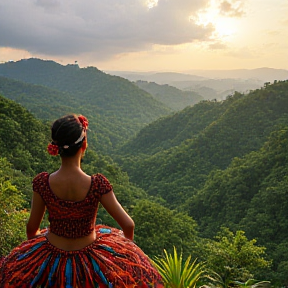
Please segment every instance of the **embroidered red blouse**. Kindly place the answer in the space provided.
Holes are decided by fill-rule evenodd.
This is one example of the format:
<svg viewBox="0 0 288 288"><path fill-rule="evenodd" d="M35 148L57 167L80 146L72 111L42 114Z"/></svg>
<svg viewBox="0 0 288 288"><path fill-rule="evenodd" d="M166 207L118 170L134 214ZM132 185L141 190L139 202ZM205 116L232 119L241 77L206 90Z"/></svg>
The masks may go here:
<svg viewBox="0 0 288 288"><path fill-rule="evenodd" d="M91 176L91 185L86 197L81 201L74 202L61 199L53 193L49 185L49 173L45 172L42 172L33 179L33 192L39 193L45 203L49 214L50 230L52 232L59 236L70 238L76 238L88 235L94 230L95 224L99 203L101 196L113 190L112 186L106 177L99 173Z"/></svg>

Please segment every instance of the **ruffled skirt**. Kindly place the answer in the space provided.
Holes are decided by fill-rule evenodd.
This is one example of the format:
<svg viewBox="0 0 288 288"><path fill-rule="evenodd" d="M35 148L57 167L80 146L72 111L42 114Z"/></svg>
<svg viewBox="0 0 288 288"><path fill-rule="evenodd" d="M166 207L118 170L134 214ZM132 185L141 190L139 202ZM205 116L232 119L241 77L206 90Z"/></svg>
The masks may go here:
<svg viewBox="0 0 288 288"><path fill-rule="evenodd" d="M107 287L112 288L138 288L163 287L160 275L151 263L148 257L144 253L136 244L122 236L120 230L102 225L96 225L97 239L90 245L80 250L74 251L65 251L55 247L48 241L44 234L30 240L25 241L17 247L5 258L0 261L0 287L3 288L13 287L18 288L51 287L61 287L70 288L79 287L91 288L97 287L102 288Z"/></svg>

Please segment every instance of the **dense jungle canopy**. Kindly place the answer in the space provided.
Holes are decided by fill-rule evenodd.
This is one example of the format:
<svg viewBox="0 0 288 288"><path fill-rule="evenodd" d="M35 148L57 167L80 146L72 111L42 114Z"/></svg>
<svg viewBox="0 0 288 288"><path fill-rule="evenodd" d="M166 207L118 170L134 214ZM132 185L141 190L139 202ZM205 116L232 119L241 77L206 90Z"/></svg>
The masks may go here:
<svg viewBox="0 0 288 288"><path fill-rule="evenodd" d="M11 249L25 239L25 222L28 216L32 192L31 181L36 174L43 171L51 172L59 167L59 159L47 155L46 148L50 138L49 132L51 121L67 113L85 114L92 124L88 135L89 147L82 168L89 174L100 172L109 178L119 200L136 222L135 241L151 257L161 254L164 248L171 252L174 246L182 250L184 256L192 255L202 261L206 261L218 273L226 273L225 269L238 263L244 274L235 274L239 281L250 277L271 280L278 285L288 284L288 165L288 81L267 82L264 87L245 94L236 92L222 101L203 100L176 112L166 104L127 80L106 74L93 67L81 69L76 65L62 66L54 62L32 59L0 65L0 224L0 256L7 254ZM101 208L96 221L110 225L118 224ZM257 261L245 262L245 248L252 255L258 255ZM232 244L228 250L225 240ZM229 262L225 257L228 253L231 257ZM234 247L235 242L243 244ZM46 217L42 226L47 225ZM215 250L220 253L217 259Z"/></svg>

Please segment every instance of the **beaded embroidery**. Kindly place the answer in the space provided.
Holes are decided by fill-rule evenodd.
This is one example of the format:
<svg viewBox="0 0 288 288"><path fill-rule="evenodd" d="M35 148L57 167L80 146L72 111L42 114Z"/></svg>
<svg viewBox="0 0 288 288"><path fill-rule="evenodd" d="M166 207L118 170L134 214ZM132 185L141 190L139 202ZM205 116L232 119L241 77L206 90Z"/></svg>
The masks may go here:
<svg viewBox="0 0 288 288"><path fill-rule="evenodd" d="M99 173L91 176L91 185L85 199L81 201L75 202L63 200L57 197L50 188L49 183L49 173L45 172L42 172L33 179L33 191L40 194L46 205L49 215L50 231L59 236L70 238L76 238L89 235L94 229L99 203L101 196L113 190L112 186L106 177Z"/></svg>

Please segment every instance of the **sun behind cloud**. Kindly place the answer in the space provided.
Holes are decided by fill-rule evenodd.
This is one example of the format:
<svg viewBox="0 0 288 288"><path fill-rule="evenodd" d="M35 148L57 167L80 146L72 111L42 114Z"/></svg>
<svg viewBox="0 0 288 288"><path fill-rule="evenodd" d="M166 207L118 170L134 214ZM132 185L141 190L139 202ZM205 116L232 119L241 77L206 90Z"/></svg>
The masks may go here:
<svg viewBox="0 0 288 288"><path fill-rule="evenodd" d="M193 18L197 25L207 26L212 24L215 30L211 37L211 40L219 41L224 42L229 42L236 35L239 28L238 22L238 18L244 15L240 1L223 1L219 3L219 1L211 0L209 4L206 9L200 10Z"/></svg>
<svg viewBox="0 0 288 288"><path fill-rule="evenodd" d="M146 6L150 9L155 8L153 7L157 6L158 2L158 0L146 0L145 5L146 3Z"/></svg>

